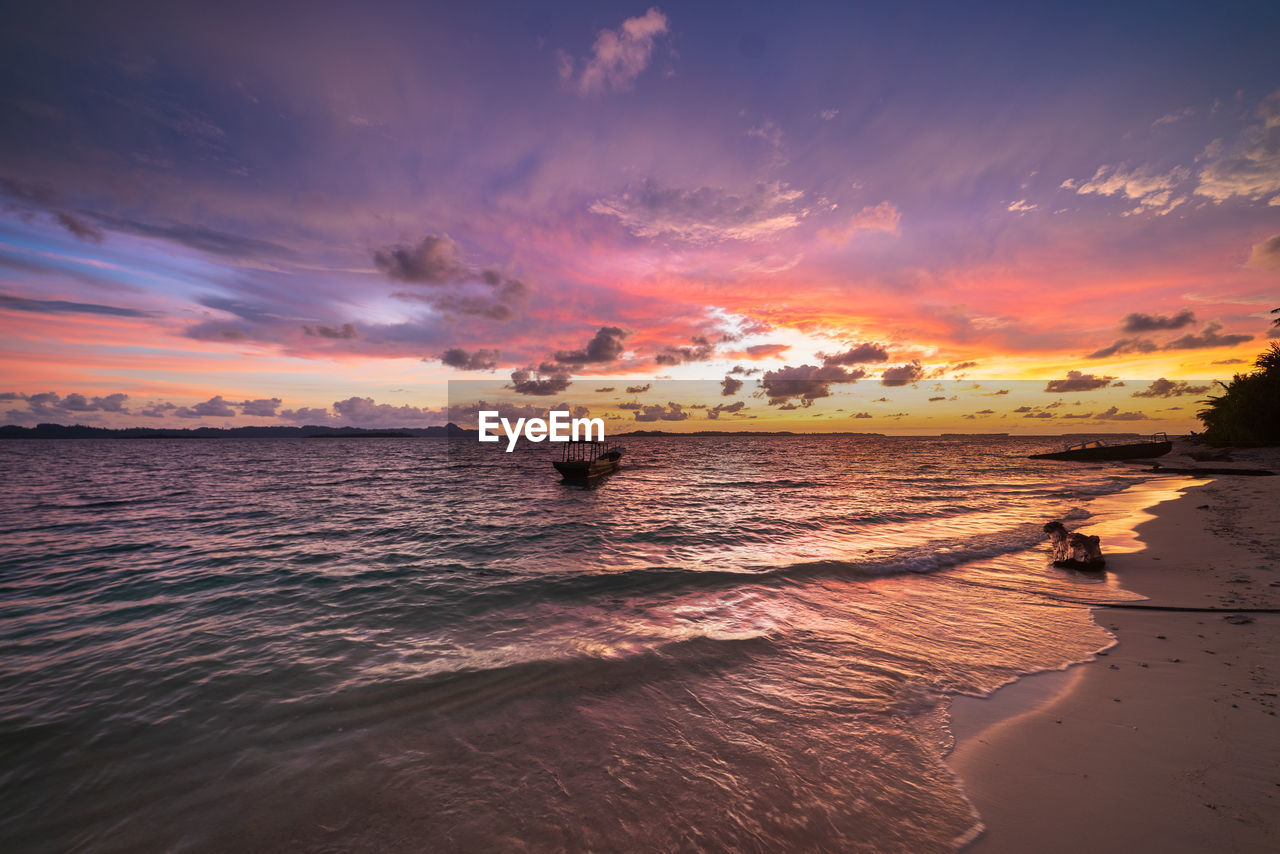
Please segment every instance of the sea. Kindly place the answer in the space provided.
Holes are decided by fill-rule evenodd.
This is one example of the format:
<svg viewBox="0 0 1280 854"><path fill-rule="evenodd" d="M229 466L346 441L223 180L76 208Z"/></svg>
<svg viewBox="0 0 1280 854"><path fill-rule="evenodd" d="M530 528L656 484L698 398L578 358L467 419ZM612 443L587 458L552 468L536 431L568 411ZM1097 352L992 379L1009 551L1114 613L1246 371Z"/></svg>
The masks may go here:
<svg viewBox="0 0 1280 854"><path fill-rule="evenodd" d="M548 446L525 444L513 454L463 438L10 440L0 443L5 499L0 509L0 850L18 852L957 851L982 830L981 820L947 763L949 697L986 694L1024 675L1084 662L1113 643L1088 606L1136 598L1113 577L1052 568L1041 526L1053 518L1103 533L1104 552L1139 548L1131 529L1156 494L1142 470L1125 464L1082 466L1025 459L1061 443L1049 439L737 435L627 438L623 469L589 489L559 481Z"/></svg>

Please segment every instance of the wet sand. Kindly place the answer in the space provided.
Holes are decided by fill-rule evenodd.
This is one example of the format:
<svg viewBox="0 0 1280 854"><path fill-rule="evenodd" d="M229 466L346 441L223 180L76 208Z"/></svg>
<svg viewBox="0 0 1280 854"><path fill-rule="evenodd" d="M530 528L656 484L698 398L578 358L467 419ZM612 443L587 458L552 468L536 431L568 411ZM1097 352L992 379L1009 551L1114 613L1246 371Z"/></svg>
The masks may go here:
<svg viewBox="0 0 1280 854"><path fill-rule="evenodd" d="M1178 498L1156 505L1153 517L1136 528L1144 550L1107 557L1109 566L1126 588L1150 598L1141 605L1216 609L1202 612L1098 608L1094 616L1119 642L1089 662L1064 671L1025 678L984 699L957 697L951 710L956 747L948 759L987 828L968 850L978 852L1134 851L1138 850L1244 852L1280 850L1280 614L1250 613L1243 609L1280 609L1280 481L1280 477L1219 477L1206 483L1181 478L1171 484L1193 483ZM1236 451L1234 465L1280 471L1280 449ZM1196 463L1172 457L1169 465Z"/></svg>

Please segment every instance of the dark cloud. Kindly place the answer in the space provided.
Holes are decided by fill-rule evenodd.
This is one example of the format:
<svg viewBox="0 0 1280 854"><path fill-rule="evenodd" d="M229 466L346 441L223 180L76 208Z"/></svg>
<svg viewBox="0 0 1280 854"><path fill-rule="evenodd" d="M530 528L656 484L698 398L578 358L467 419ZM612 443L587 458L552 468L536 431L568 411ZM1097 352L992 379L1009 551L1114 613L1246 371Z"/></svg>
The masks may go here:
<svg viewBox="0 0 1280 854"><path fill-rule="evenodd" d="M880 382L885 386L903 386L922 380L925 374L918 360L913 360L912 362L899 366L888 368L883 371Z"/></svg>
<svg viewBox="0 0 1280 854"><path fill-rule="evenodd" d="M1190 325L1195 322L1195 315L1190 309L1185 309L1172 316L1150 315L1142 313L1129 313L1124 319L1122 327L1124 332L1136 333L1166 330L1176 330Z"/></svg>
<svg viewBox="0 0 1280 854"><path fill-rule="evenodd" d="M655 361L661 365L676 365L688 362L695 362L706 361L714 357L714 348L707 338L702 336L696 336L691 339L693 347L666 347L656 356Z"/></svg>
<svg viewBox="0 0 1280 854"><path fill-rule="evenodd" d="M341 401L335 401L332 405L334 416L333 420L343 425L371 427L425 426L444 423L445 417L443 410L433 410L407 405L378 404L372 398L352 397Z"/></svg>
<svg viewBox="0 0 1280 854"><path fill-rule="evenodd" d="M1132 392L1132 397L1151 398L1167 398L1190 394L1201 394L1209 391L1209 386L1193 386L1185 381L1172 381L1162 377L1152 382L1145 391Z"/></svg>
<svg viewBox="0 0 1280 854"><path fill-rule="evenodd" d="M852 346L847 350L839 353L831 354L819 353L818 356L823 359L823 365L839 365L846 366L860 364L879 363L888 361L889 357L887 349L882 345L871 342L864 342Z"/></svg>
<svg viewBox="0 0 1280 854"><path fill-rule="evenodd" d="M583 365L593 363L605 363L615 361L625 350L624 340L629 333L618 327L601 327L584 348L576 350L558 351L552 356L556 362L565 365Z"/></svg>
<svg viewBox="0 0 1280 854"><path fill-rule="evenodd" d="M36 300L0 294L0 308L34 313L55 314L87 314L143 318L154 316L149 312L113 306L57 300Z"/></svg>
<svg viewBox="0 0 1280 854"><path fill-rule="evenodd" d="M299 425L324 425L330 423L331 415L327 408L315 407L301 407L303 408L282 410L279 414L279 418Z"/></svg>
<svg viewBox="0 0 1280 854"><path fill-rule="evenodd" d="M742 389L743 381L727 374L721 382L722 389L721 396L732 396Z"/></svg>
<svg viewBox="0 0 1280 854"><path fill-rule="evenodd" d="M178 407L173 403L166 401L163 401L144 407L138 414L145 417L152 418L160 418L165 417L165 413L176 410Z"/></svg>
<svg viewBox="0 0 1280 854"><path fill-rule="evenodd" d="M604 393L616 391L616 387L601 387L594 390L598 393Z"/></svg>
<svg viewBox="0 0 1280 854"><path fill-rule="evenodd" d="M202 226L179 223L158 224L120 217L93 213L92 217L97 224L109 230L173 242L207 253L234 258L271 256L282 257L292 257L294 253L282 245L207 228Z"/></svg>
<svg viewBox="0 0 1280 854"><path fill-rule="evenodd" d="M351 340L359 337L358 332L354 324L345 322L341 327L337 327L321 325L315 326L306 325L302 327L305 334L309 336L340 340Z"/></svg>
<svg viewBox="0 0 1280 854"><path fill-rule="evenodd" d="M936 396L928 398L928 402L933 402L942 401L946 400L946 396Z"/></svg>
<svg viewBox="0 0 1280 854"><path fill-rule="evenodd" d="M89 398L79 393L72 393L63 397L54 392L31 394L8 392L0 396L4 400L21 400L26 402L30 414L40 418L47 418L77 414L102 412L128 414L129 410L124 405L129 399L127 394L117 393ZM11 415L21 410L10 410Z"/></svg>
<svg viewBox="0 0 1280 854"><path fill-rule="evenodd" d="M1163 350L1205 349L1232 346L1251 340L1254 336L1245 334L1234 334L1220 335L1219 331L1222 327L1221 323L1211 322L1204 327L1199 334L1187 334L1164 345Z"/></svg>
<svg viewBox="0 0 1280 854"><path fill-rule="evenodd" d="M853 415L852 418L857 419L871 419L875 416L868 412L858 412Z"/></svg>
<svg viewBox="0 0 1280 854"><path fill-rule="evenodd" d="M866 371L862 369L850 370L840 366L826 366L803 365L799 366L788 366L764 373L761 380L761 389L768 398L771 405L781 405L793 398L799 399L803 405L808 406L816 399L829 396L831 384L852 383L866 376Z"/></svg>
<svg viewBox="0 0 1280 854"><path fill-rule="evenodd" d="M960 371L975 367L980 363L976 361L963 361L950 366L949 366L948 370L955 371Z"/></svg>
<svg viewBox="0 0 1280 854"><path fill-rule="evenodd" d="M679 403L670 402L665 406L659 404L645 405L639 410L633 412L634 419L638 422L671 421L680 421L688 419L689 415Z"/></svg>
<svg viewBox="0 0 1280 854"><path fill-rule="evenodd" d="M778 344L760 344L747 347L744 352L748 358L757 359L761 359L780 355L790 349L792 345Z"/></svg>
<svg viewBox="0 0 1280 854"><path fill-rule="evenodd" d="M241 407L241 413L246 416L253 416L274 417L282 402L279 398L246 400L234 405Z"/></svg>
<svg viewBox="0 0 1280 854"><path fill-rule="evenodd" d="M736 375L749 376L760 373L761 369L759 368L746 368L740 365L735 365L729 372L730 375Z"/></svg>
<svg viewBox="0 0 1280 854"><path fill-rule="evenodd" d="M626 392L630 394L639 394L644 393L650 390L652 384L643 384L645 385L629 386L626 387Z"/></svg>
<svg viewBox="0 0 1280 854"><path fill-rule="evenodd" d="M196 404L190 407L181 407L174 410L174 415L181 418L220 417L234 417L236 413L220 394L204 402Z"/></svg>
<svg viewBox="0 0 1280 854"><path fill-rule="evenodd" d="M707 417L712 420L718 420L720 414L724 413L737 414L747 407L744 402L739 400L729 404L717 404L715 407L707 408Z"/></svg>
<svg viewBox="0 0 1280 854"><path fill-rule="evenodd" d="M1097 376L1090 374L1085 374L1078 371L1069 371L1065 379L1051 380L1046 384L1045 392L1056 393L1063 393L1096 390L1107 386L1116 378L1109 376Z"/></svg>
<svg viewBox="0 0 1280 854"><path fill-rule="evenodd" d="M500 354L497 349L479 349L469 353L465 349L455 347L445 350L439 358L444 365L461 370L492 370L496 368Z"/></svg>
<svg viewBox="0 0 1280 854"><path fill-rule="evenodd" d="M97 243L103 240L103 232L95 227L69 213L63 212L56 212L55 217L59 224L76 237L83 240Z"/></svg>
<svg viewBox="0 0 1280 854"><path fill-rule="evenodd" d="M558 371L545 372L540 369L547 366L543 365L536 372L526 369L516 370L511 373L511 386L506 386L519 394L538 396L547 396L557 394L565 390L572 383L568 372Z"/></svg>
<svg viewBox="0 0 1280 854"><path fill-rule="evenodd" d="M373 257L375 265L391 279L413 283L437 285L455 282L465 279L469 273L462 263L458 244L446 235L438 236L428 234L416 245L396 244L388 245L376 250Z"/></svg>
<svg viewBox="0 0 1280 854"><path fill-rule="evenodd" d="M1148 416L1144 413L1136 411L1120 412L1117 407L1113 406L1108 409L1093 416L1093 420L1120 421L1150 420Z"/></svg>
<svg viewBox="0 0 1280 854"><path fill-rule="evenodd" d="M1042 419L1053 418L1055 414L1045 411L1041 411L1037 412L1029 412L1023 415L1024 418Z"/></svg>
<svg viewBox="0 0 1280 854"><path fill-rule="evenodd" d="M1150 340L1137 338L1122 338L1105 347L1088 354L1086 358L1092 360L1104 359L1126 353L1149 353L1158 349L1157 345Z"/></svg>

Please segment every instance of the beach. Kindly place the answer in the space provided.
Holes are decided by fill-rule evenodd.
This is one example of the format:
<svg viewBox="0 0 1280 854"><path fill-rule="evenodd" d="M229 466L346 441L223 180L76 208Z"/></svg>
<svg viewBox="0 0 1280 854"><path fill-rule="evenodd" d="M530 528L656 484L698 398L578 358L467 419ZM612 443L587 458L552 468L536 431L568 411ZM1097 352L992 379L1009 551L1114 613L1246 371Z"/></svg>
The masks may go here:
<svg viewBox="0 0 1280 854"><path fill-rule="evenodd" d="M1280 615L1248 610L1280 608L1280 520L1280 477L1220 477L1211 480L1171 479L1172 484L1187 483L1178 497L1159 503L1136 529L1142 550L1108 557L1108 568L1125 588L1148 597L1140 606L1213 610L1166 610L1100 607L1093 618L1116 637L1116 644L1082 665L1022 679L986 698L958 697L951 706L951 722L956 745L948 760L986 828L967 850L978 852L1099 850L1224 851L1277 850L1280 832ZM1233 452L1233 465L1280 470L1280 451L1263 449Z"/></svg>

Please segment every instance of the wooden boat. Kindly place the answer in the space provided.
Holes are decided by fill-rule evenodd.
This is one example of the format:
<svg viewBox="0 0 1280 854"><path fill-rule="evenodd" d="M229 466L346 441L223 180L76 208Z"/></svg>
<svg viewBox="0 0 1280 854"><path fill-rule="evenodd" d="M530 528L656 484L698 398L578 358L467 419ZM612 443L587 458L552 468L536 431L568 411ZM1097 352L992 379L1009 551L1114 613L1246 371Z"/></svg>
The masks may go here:
<svg viewBox="0 0 1280 854"><path fill-rule="evenodd" d="M552 462L565 481L582 483L591 481L614 472L619 468L624 449L606 442L580 440L569 442L565 444L560 460Z"/></svg>
<svg viewBox="0 0 1280 854"><path fill-rule="evenodd" d="M1172 443L1164 433L1156 433L1148 440L1144 442L1120 444L1106 444L1100 441L1086 442L1069 446L1061 451L1030 455L1030 459L1088 462L1109 461L1152 458L1168 454L1172 448Z"/></svg>

